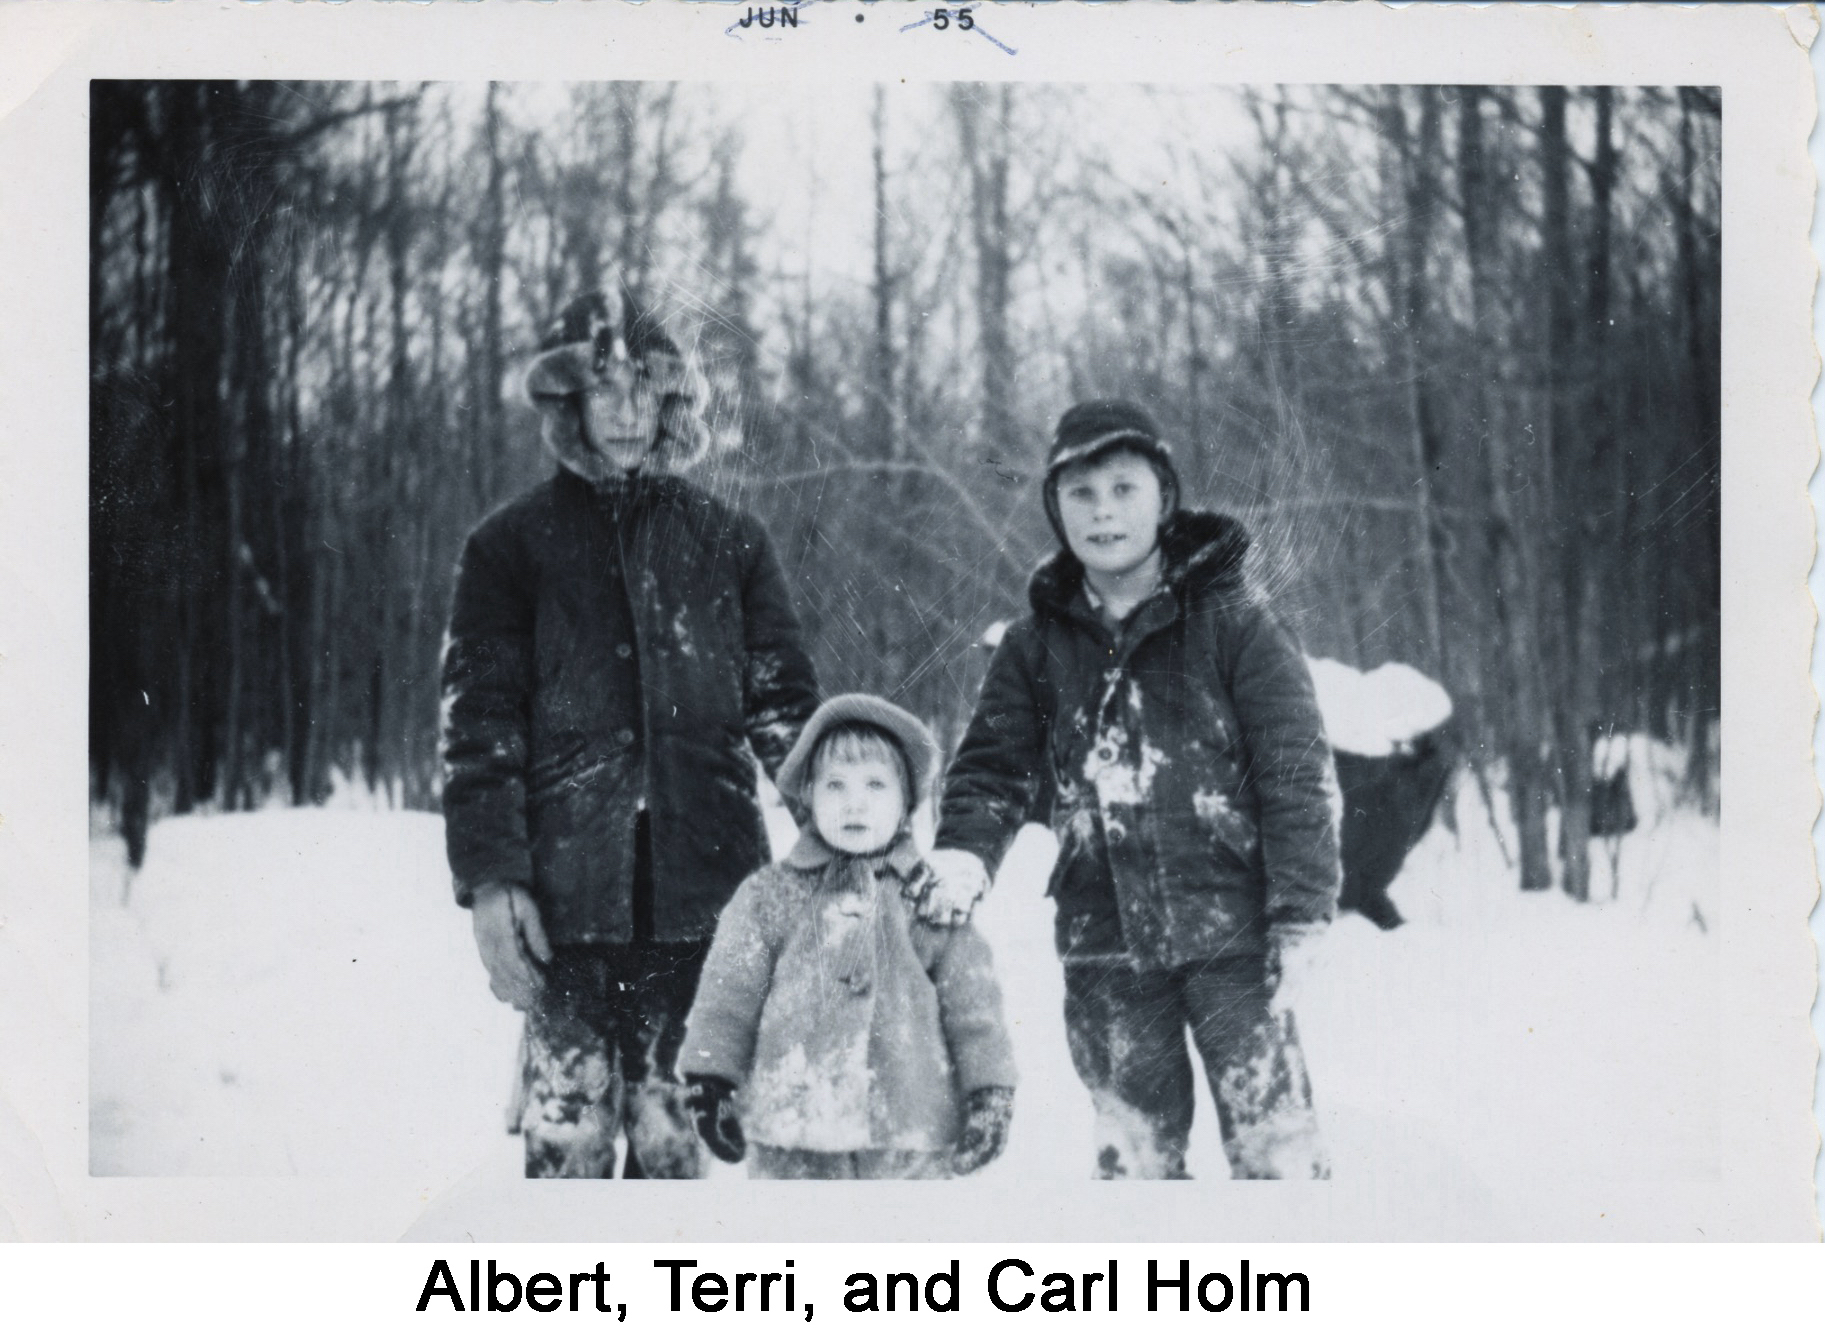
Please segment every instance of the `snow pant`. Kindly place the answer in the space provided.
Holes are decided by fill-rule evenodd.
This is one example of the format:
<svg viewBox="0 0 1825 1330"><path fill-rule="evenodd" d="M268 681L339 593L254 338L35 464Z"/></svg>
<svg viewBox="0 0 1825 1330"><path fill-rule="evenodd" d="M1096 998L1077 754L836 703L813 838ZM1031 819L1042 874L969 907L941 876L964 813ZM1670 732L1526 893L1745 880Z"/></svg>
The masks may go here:
<svg viewBox="0 0 1825 1330"><path fill-rule="evenodd" d="M1330 1171L1319 1137L1310 1084L1290 1010L1274 1010L1264 957L1235 957L1200 962L1170 970L1140 971L1121 960L1073 960L1066 964L1065 1018L1070 1052L1076 1072L1091 1093L1096 1113L1096 1176L1103 1178L1183 1178L1194 1103L1193 1071L1185 1037L1188 1028L1211 1085L1232 1177L1326 1179Z"/></svg>
<svg viewBox="0 0 1825 1330"><path fill-rule="evenodd" d="M835 1180L910 1180L943 1179L952 1177L949 1154L942 1152L884 1149L873 1149L848 1152L828 1152L755 1145L750 1146L749 1177L763 1179Z"/></svg>
<svg viewBox="0 0 1825 1330"><path fill-rule="evenodd" d="M527 1015L516 1126L525 1143L525 1175L530 1178L613 1178L618 1136L625 1135L627 1146L623 1177L696 1178L704 1175L706 1160L675 1067L708 941L670 943L647 941L621 946L557 947L539 1004Z"/></svg>

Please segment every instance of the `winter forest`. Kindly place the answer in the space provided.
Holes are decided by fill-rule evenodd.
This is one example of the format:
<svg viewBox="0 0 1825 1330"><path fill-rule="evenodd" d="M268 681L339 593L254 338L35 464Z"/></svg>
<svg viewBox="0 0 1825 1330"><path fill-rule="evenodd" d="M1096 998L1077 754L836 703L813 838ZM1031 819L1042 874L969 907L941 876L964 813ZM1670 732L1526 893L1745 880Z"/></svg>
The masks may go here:
<svg viewBox="0 0 1825 1330"><path fill-rule="evenodd" d="M1351 807L1346 757L1396 770L1405 751L1367 671L1419 681L1431 792L1415 808L1357 804L1347 825L1397 825L1395 913L1345 912L1291 996L1347 1221L1306 1236L1690 1237L1717 1167L1719 866L1720 96L1708 88L823 84L411 84L94 81L90 86L90 1171L97 1176L407 1176L416 1202L374 1235L479 1233L523 1185L518 1139L500 1130L522 1020L490 993L467 912L453 906L440 807L439 664L457 554L473 524L553 470L521 383L541 331L573 295L619 279L660 316L706 380L714 449L690 478L761 518L781 562L823 689L882 692L958 743L1001 629L1026 609L1027 577L1055 545L1038 494L1054 422L1074 400L1121 395L1144 405L1170 443L1187 505L1234 514L1253 534L1253 571L1310 656ZM1007 1152L980 1176L1009 1193L1083 1180L1094 1116L1069 1059L1046 878L1058 843L1029 826L976 914L1000 975L1022 1083ZM1200 1180L1230 1172L1204 1087L1187 1164ZM1235 1190L1207 1193L1197 1232L1249 1223ZM797 830L769 786L766 816L776 858ZM722 1235L748 1194L731 1187L707 1199ZM1002 1208L961 1204L951 1228Z"/></svg>
<svg viewBox="0 0 1825 1330"><path fill-rule="evenodd" d="M636 84L474 86L96 81L91 87L91 767L94 799L141 856L149 818L322 801L353 782L400 809L437 809L437 664L455 557L471 524L549 469L518 380L539 328L567 298L617 272L678 331L710 382L718 450L696 477L764 519L785 564L825 688L878 690L925 716L953 743L974 702L990 628L1023 610L1025 578L1051 544L1036 492L1051 424L1072 399L1122 394L1146 405L1172 442L1191 502L1241 516L1254 531L1264 577L1311 653L1365 669L1399 660L1444 682L1476 803L1446 812L1512 827L1504 852L1523 887L1590 893L1593 757L1604 734L1647 734L1678 754L1679 797L1710 813L1718 802L1720 101L1705 88L868 86L828 89L813 106L787 88Z"/></svg>

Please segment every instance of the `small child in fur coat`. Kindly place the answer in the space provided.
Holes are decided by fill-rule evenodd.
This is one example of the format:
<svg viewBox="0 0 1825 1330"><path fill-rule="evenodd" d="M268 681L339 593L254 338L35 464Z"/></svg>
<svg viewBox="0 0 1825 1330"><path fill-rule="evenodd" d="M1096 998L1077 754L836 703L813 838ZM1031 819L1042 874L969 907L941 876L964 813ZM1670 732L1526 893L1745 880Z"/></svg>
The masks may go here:
<svg viewBox="0 0 1825 1330"><path fill-rule="evenodd" d="M1002 1152L1010 1119L1015 1075L989 948L973 926L941 927L916 918L914 904L930 876L911 838L910 819L930 788L939 755L929 731L916 717L877 697L851 694L829 700L812 716L778 773L785 798L810 810L811 820L788 857L746 879L721 915L690 1016L680 1062L699 1132L714 1154L731 1163L751 1152L750 1176L766 1178L937 1178L974 1172Z"/></svg>

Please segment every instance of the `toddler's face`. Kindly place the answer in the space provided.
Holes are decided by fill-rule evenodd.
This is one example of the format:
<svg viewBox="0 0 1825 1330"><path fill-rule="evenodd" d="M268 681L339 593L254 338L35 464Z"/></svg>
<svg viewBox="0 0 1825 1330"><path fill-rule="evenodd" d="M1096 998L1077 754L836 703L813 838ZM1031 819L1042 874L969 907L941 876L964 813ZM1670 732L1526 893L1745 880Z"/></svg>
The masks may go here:
<svg viewBox="0 0 1825 1330"><path fill-rule="evenodd" d="M1163 495L1157 474L1147 461L1131 452L1116 452L1089 464L1068 467L1060 474L1057 486L1058 511L1069 547L1088 571L1118 577L1139 567L1155 549L1163 514Z"/></svg>
<svg viewBox="0 0 1825 1330"><path fill-rule="evenodd" d="M811 800L813 820L821 837L834 848L852 854L871 854L887 846L896 834L906 811L906 799L897 769L888 758L875 756L846 757L832 754L818 764L812 783Z"/></svg>

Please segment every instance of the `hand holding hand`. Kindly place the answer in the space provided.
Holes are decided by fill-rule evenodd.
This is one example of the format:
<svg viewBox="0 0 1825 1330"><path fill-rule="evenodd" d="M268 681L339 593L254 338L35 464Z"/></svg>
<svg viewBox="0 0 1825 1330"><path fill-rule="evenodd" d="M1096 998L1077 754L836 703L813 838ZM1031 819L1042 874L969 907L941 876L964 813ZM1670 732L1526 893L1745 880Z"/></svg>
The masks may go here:
<svg viewBox="0 0 1825 1330"><path fill-rule="evenodd" d="M989 1086L971 1090L966 1101L963 1127L953 1154L953 1171L960 1176L978 1171L999 1156L1005 1147L1012 1111L1014 1091L1011 1087Z"/></svg>
<svg viewBox="0 0 1825 1330"><path fill-rule="evenodd" d="M939 926L956 927L967 923L977 903L989 889L990 878L983 861L972 852L956 849L934 849L924 857L932 872L932 880L916 907L919 919Z"/></svg>
<svg viewBox="0 0 1825 1330"><path fill-rule="evenodd" d="M746 1141L732 1099L735 1087L722 1077L703 1075L688 1075L686 1079L689 1086L686 1103L692 1112L698 1134L715 1157L729 1164L739 1163L746 1154Z"/></svg>
<svg viewBox="0 0 1825 1330"><path fill-rule="evenodd" d="M480 955L489 975L491 991L497 998L524 1012L531 1009L545 983L540 966L553 958L536 904L524 887L491 885L477 889L472 902L472 922Z"/></svg>

